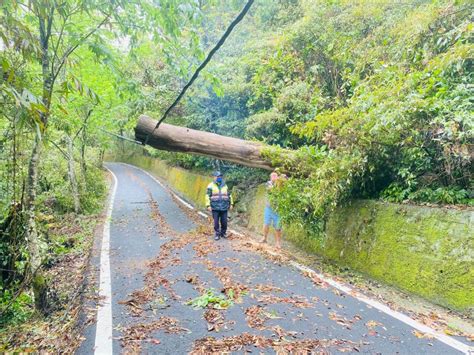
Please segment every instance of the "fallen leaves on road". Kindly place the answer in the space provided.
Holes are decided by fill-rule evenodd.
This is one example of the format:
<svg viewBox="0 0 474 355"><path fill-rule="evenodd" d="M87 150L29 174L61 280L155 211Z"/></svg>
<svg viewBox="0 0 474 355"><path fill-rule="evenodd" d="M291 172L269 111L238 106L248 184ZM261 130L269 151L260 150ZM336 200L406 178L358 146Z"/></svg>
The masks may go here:
<svg viewBox="0 0 474 355"><path fill-rule="evenodd" d="M120 301L117 303L122 304L128 306L131 314L136 317L141 316L143 312L143 308L139 305L138 300L137 302L135 298L131 298L129 299L124 301Z"/></svg>
<svg viewBox="0 0 474 355"><path fill-rule="evenodd" d="M267 318L264 313L263 308L264 307L257 305L255 305L250 307L245 310L246 318L249 327L257 329L264 329L264 324Z"/></svg>
<svg viewBox="0 0 474 355"><path fill-rule="evenodd" d="M355 321L359 320L354 316L354 318L352 319L348 319L344 317L339 315L335 312L330 312L329 315L329 319L333 320L334 321L340 325L350 330Z"/></svg>
<svg viewBox="0 0 474 355"><path fill-rule="evenodd" d="M366 327L371 328L375 328L373 327L379 326L383 327L383 324L374 320L369 320L366 324L365 323Z"/></svg>
<svg viewBox="0 0 474 355"><path fill-rule="evenodd" d="M213 289L208 289L201 295L185 303L192 306L196 309L203 308L226 309L233 305L233 299L229 298L222 294L216 294Z"/></svg>
<svg viewBox="0 0 474 355"><path fill-rule="evenodd" d="M260 271L241 257L227 256L221 259L216 255L209 258L210 254L216 254L225 247L226 243L215 243L210 236L213 234L210 225L203 226L200 222L192 233L180 234L172 231L159 213L156 205L151 203L155 219L160 229L164 229L171 239L161 246L159 255L148 265L149 269L145 276L145 286L140 290L133 292L131 298L123 302L134 315L140 315L149 308L145 306L155 297L157 288L163 287L173 300L178 300L179 296L175 294L172 287L174 282L183 280L192 285L201 295L188 303L199 308L206 308L203 315L208 332L218 332L235 322L225 320L225 310L231 302L240 303L249 290L259 291L250 295L259 303L246 308L244 312L248 326L253 329L270 331L274 334L270 338L260 335L253 335L248 333L217 339L210 337L197 340L192 349L192 354L204 354L237 351L252 351L254 347L261 349L270 349L279 353L327 353L329 347L335 347L330 351L347 352L358 352L361 345L343 340L332 340L296 339L299 333L302 338L307 334L286 331L279 326L267 327L264 322L281 317L265 311L265 304L286 304L296 308L308 308L316 306L303 296L278 297L274 293L286 291L271 284L262 284L252 285L250 278L238 279L240 275ZM190 263L203 265L213 273L223 287L209 295L207 286L202 282L197 274L184 275L175 280L166 280L163 269L180 264L184 261L177 256L180 250L192 245L195 256ZM139 324L128 328L122 341L127 350L138 352L143 341L159 345L160 340L149 337L152 331L160 329L167 331L159 321L147 324ZM277 264L289 264L290 259L284 254L277 254L268 246L255 243L242 236L233 236L228 244L234 251L258 253ZM350 330L354 323L363 319L358 313L349 319L331 311L329 318L343 327ZM319 288L329 288L329 284L313 272L302 272ZM369 335L377 335L376 327L386 328L379 322L371 319L365 323ZM336 303L335 307L327 301L315 297L312 302L343 310L344 305ZM229 265L240 263L240 274L235 272ZM291 279L282 284L284 288L289 285L296 285ZM346 296L332 287L330 291L339 296ZM295 320L301 320L306 315L300 312ZM419 337L427 337L422 333L413 333ZM436 319L426 319L427 323ZM183 210L190 216L189 211Z"/></svg>
<svg viewBox="0 0 474 355"><path fill-rule="evenodd" d="M270 304L283 303L290 304L295 307L300 308L309 308L314 306L305 298L300 296L284 297L280 297L272 295L263 295L257 299L257 301L266 304Z"/></svg>
<svg viewBox="0 0 474 355"><path fill-rule="evenodd" d="M199 241L199 243L194 243L193 248L198 256L201 257L205 257L209 254L216 253L219 249L216 243L212 240L209 239L211 238L207 238L204 240Z"/></svg>
<svg viewBox="0 0 474 355"><path fill-rule="evenodd" d="M243 296L248 293L249 287L241 283L234 281L234 280L228 267L224 267L216 266L215 263L208 259L202 261L210 272L211 270L223 285L221 292L225 294L228 297L232 299L237 303L241 303Z"/></svg>
<svg viewBox="0 0 474 355"><path fill-rule="evenodd" d="M428 339L432 339L434 338L433 335L426 333L421 332L417 330L413 330L412 333L413 334L418 338Z"/></svg>
<svg viewBox="0 0 474 355"><path fill-rule="evenodd" d="M277 335L279 339L281 339L285 337L291 337L296 339L298 332L292 331L286 331L281 327L277 325L271 328L270 329Z"/></svg>
<svg viewBox="0 0 474 355"><path fill-rule="evenodd" d="M195 275L189 275L185 276L185 281L190 284L192 284L194 289L198 291L200 294L204 293L206 288L205 287L203 283L201 281L198 275L194 274Z"/></svg>
<svg viewBox="0 0 474 355"><path fill-rule="evenodd" d="M258 243L253 241L248 238L239 237L235 237L233 240L232 247L234 251L241 252L256 252L265 256L265 258L272 261L277 264L289 263L290 259L288 256L286 256L284 251L280 251L277 255L269 245Z"/></svg>
<svg viewBox="0 0 474 355"><path fill-rule="evenodd" d="M161 317L156 321L149 323L143 323L135 324L123 330L123 335L120 340L125 352L128 353L139 353L141 349L141 342L150 342L154 344L160 344L160 340L148 337L154 331L163 330L167 333L177 333L187 331L187 329L180 327L179 323L176 319L168 317Z"/></svg>
<svg viewBox="0 0 474 355"><path fill-rule="evenodd" d="M159 227L158 229L157 227L158 232L162 237L166 235L173 234L175 234L173 230L166 221L160 213L159 210L157 202L153 199L153 195L151 194L145 184L146 190L148 192L149 198L148 202L150 206L151 212L150 211L151 217L151 219L157 223Z"/></svg>
<svg viewBox="0 0 474 355"><path fill-rule="evenodd" d="M469 340L474 339L474 334L468 334L459 329L454 328L453 326L449 325L447 321L443 319L437 314L433 312L429 312L428 314L419 313L411 314L414 319L427 326L439 332L442 332L450 336L464 336Z"/></svg>
<svg viewBox="0 0 474 355"><path fill-rule="evenodd" d="M273 285L258 284L253 288L261 292L283 292L283 289L280 288Z"/></svg>
<svg viewBox="0 0 474 355"><path fill-rule="evenodd" d="M150 205L152 210L153 218L159 226L158 230L167 232L172 238L161 246L159 254L155 259L148 263L148 270L145 276L145 284L143 288L132 292L129 299L118 303L127 305L130 313L135 316L141 316L145 308L146 304L156 298L156 291L159 287L163 287L168 293L172 299L177 300L181 297L176 294L171 286L171 282L167 278L162 275L162 271L165 267L176 265L181 263L181 259L175 255L171 254L173 250L182 248L193 241L187 236L179 235L167 224L163 216L159 212L158 207L150 193Z"/></svg>
<svg viewBox="0 0 474 355"><path fill-rule="evenodd" d="M371 336L375 336L379 333L374 329L378 326L378 327L382 327L384 330L388 330L383 326L383 324L374 320L370 320L365 324L368 329L368 333L367 334Z"/></svg>
<svg viewBox="0 0 474 355"><path fill-rule="evenodd" d="M223 311L214 309L207 309L204 313L203 317L207 322L208 323L207 328L208 331L213 331L218 332L223 328L227 329L229 325L231 325L235 324L235 321L225 321Z"/></svg>
<svg viewBox="0 0 474 355"><path fill-rule="evenodd" d="M327 282L325 281L324 281L313 272L303 272L303 275L307 276L314 284L322 288L327 289L329 286Z"/></svg>
<svg viewBox="0 0 474 355"><path fill-rule="evenodd" d="M250 351L254 347L261 349L272 349L278 354L286 353L299 354L315 353L322 354L329 354L328 348L337 346L337 351L357 351L357 344L346 340L324 340L311 339L297 340L275 339L269 338L259 335L254 335L247 333L243 334L219 339L212 337L208 337L196 340L190 354L194 355L215 354L220 354L228 352L245 352Z"/></svg>

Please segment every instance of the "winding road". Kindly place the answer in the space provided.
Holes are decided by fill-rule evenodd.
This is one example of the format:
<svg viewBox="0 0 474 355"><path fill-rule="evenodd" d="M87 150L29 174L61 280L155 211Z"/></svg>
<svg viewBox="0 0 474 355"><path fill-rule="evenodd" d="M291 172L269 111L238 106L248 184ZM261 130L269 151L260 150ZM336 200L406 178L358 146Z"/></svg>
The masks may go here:
<svg viewBox="0 0 474 355"><path fill-rule="evenodd" d="M242 235L233 233L229 239L214 241L206 220L184 205L161 183L140 169L122 163L107 163L114 180L100 249L94 261L100 269L99 303L96 321L84 330L85 339L78 354L141 353L182 354L192 352L199 354L214 352L262 353L291 352L393 354L457 354L470 351L468 346L446 335L427 335L403 316L354 295L286 259L257 248ZM211 308L201 308L208 301Z"/></svg>

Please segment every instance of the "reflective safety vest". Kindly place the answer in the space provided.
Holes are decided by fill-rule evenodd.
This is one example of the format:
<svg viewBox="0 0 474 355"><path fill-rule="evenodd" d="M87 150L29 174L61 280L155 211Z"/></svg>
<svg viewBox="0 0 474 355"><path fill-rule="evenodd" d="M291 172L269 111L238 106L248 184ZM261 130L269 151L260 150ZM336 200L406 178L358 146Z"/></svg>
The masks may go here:
<svg viewBox="0 0 474 355"><path fill-rule="evenodd" d="M216 184L215 182L211 182L208 186L205 198L206 198L206 207L211 207L212 210L221 211L225 211L229 209L232 204L233 206L233 200L231 195L229 192L227 186L224 181L221 185Z"/></svg>

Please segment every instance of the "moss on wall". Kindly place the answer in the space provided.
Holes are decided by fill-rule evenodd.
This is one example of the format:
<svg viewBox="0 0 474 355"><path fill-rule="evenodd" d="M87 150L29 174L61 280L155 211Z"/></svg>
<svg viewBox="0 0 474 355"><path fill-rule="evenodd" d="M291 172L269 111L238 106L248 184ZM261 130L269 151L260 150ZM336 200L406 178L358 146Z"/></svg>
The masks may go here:
<svg viewBox="0 0 474 355"><path fill-rule="evenodd" d="M208 184L212 181L212 177L194 173L178 167L171 167L164 162L153 158L141 155L131 155L115 159L115 160L132 164L142 168L158 177L167 181L173 188L198 207L203 208L205 207L205 195Z"/></svg>
<svg viewBox="0 0 474 355"><path fill-rule="evenodd" d="M266 197L266 190L264 185L260 185L257 189L251 191L250 194L251 199L249 205L251 206L248 210L248 223L246 227L255 231L261 231L263 226L264 212Z"/></svg>
<svg viewBox="0 0 474 355"><path fill-rule="evenodd" d="M287 237L308 251L316 253L328 260L364 273L373 278L423 297L437 304L462 311L472 310L474 304L474 213L470 211L463 211L451 209L392 204L375 201L354 201L349 205L338 209L329 220L326 231L327 236L322 243L306 234L302 228L291 226L287 229Z"/></svg>
<svg viewBox="0 0 474 355"><path fill-rule="evenodd" d="M286 238L307 251L320 255L329 261L362 272L373 278L423 297L435 303L462 311L474 308L474 212L470 210L460 210L393 204L370 201L355 201L338 209L328 221L326 229L326 238L322 241L307 234L302 226L292 225L284 227ZM161 161L146 156L132 156L118 160L139 166L161 178L166 179L170 185L199 207L204 207L204 198L205 190L211 178L168 165ZM241 211L245 211L247 227L253 230L261 231L265 198L265 187L261 186L240 197Z"/></svg>

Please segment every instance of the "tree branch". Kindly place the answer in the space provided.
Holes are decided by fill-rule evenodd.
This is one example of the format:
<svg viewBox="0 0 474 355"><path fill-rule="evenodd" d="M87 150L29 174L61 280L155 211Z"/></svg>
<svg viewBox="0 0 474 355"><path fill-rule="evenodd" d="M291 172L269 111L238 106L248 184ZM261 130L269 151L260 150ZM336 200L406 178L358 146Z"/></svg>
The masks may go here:
<svg viewBox="0 0 474 355"><path fill-rule="evenodd" d="M55 47L54 48L53 52L51 68L51 72L54 73L54 69L55 61L56 58L59 59L58 52L59 46L62 40L63 35L66 23L70 15L68 14L64 19L63 23L62 24L59 36Z"/></svg>
<svg viewBox="0 0 474 355"><path fill-rule="evenodd" d="M92 35L101 27L105 24L110 17L111 13L106 15L104 19L94 28L88 33L78 40L77 43L72 46L64 53L62 57L59 65L56 71L53 75L53 83L54 83L60 71L64 65L67 58L85 41Z"/></svg>
<svg viewBox="0 0 474 355"><path fill-rule="evenodd" d="M87 122L91 115L93 111L93 109L89 109L87 113L83 123L77 132L72 140L74 142L75 140L83 129L87 126Z"/></svg>
<svg viewBox="0 0 474 355"><path fill-rule="evenodd" d="M63 150L60 146L53 141L48 139L48 141L54 145L63 155L68 161L69 159L69 155L65 152Z"/></svg>

